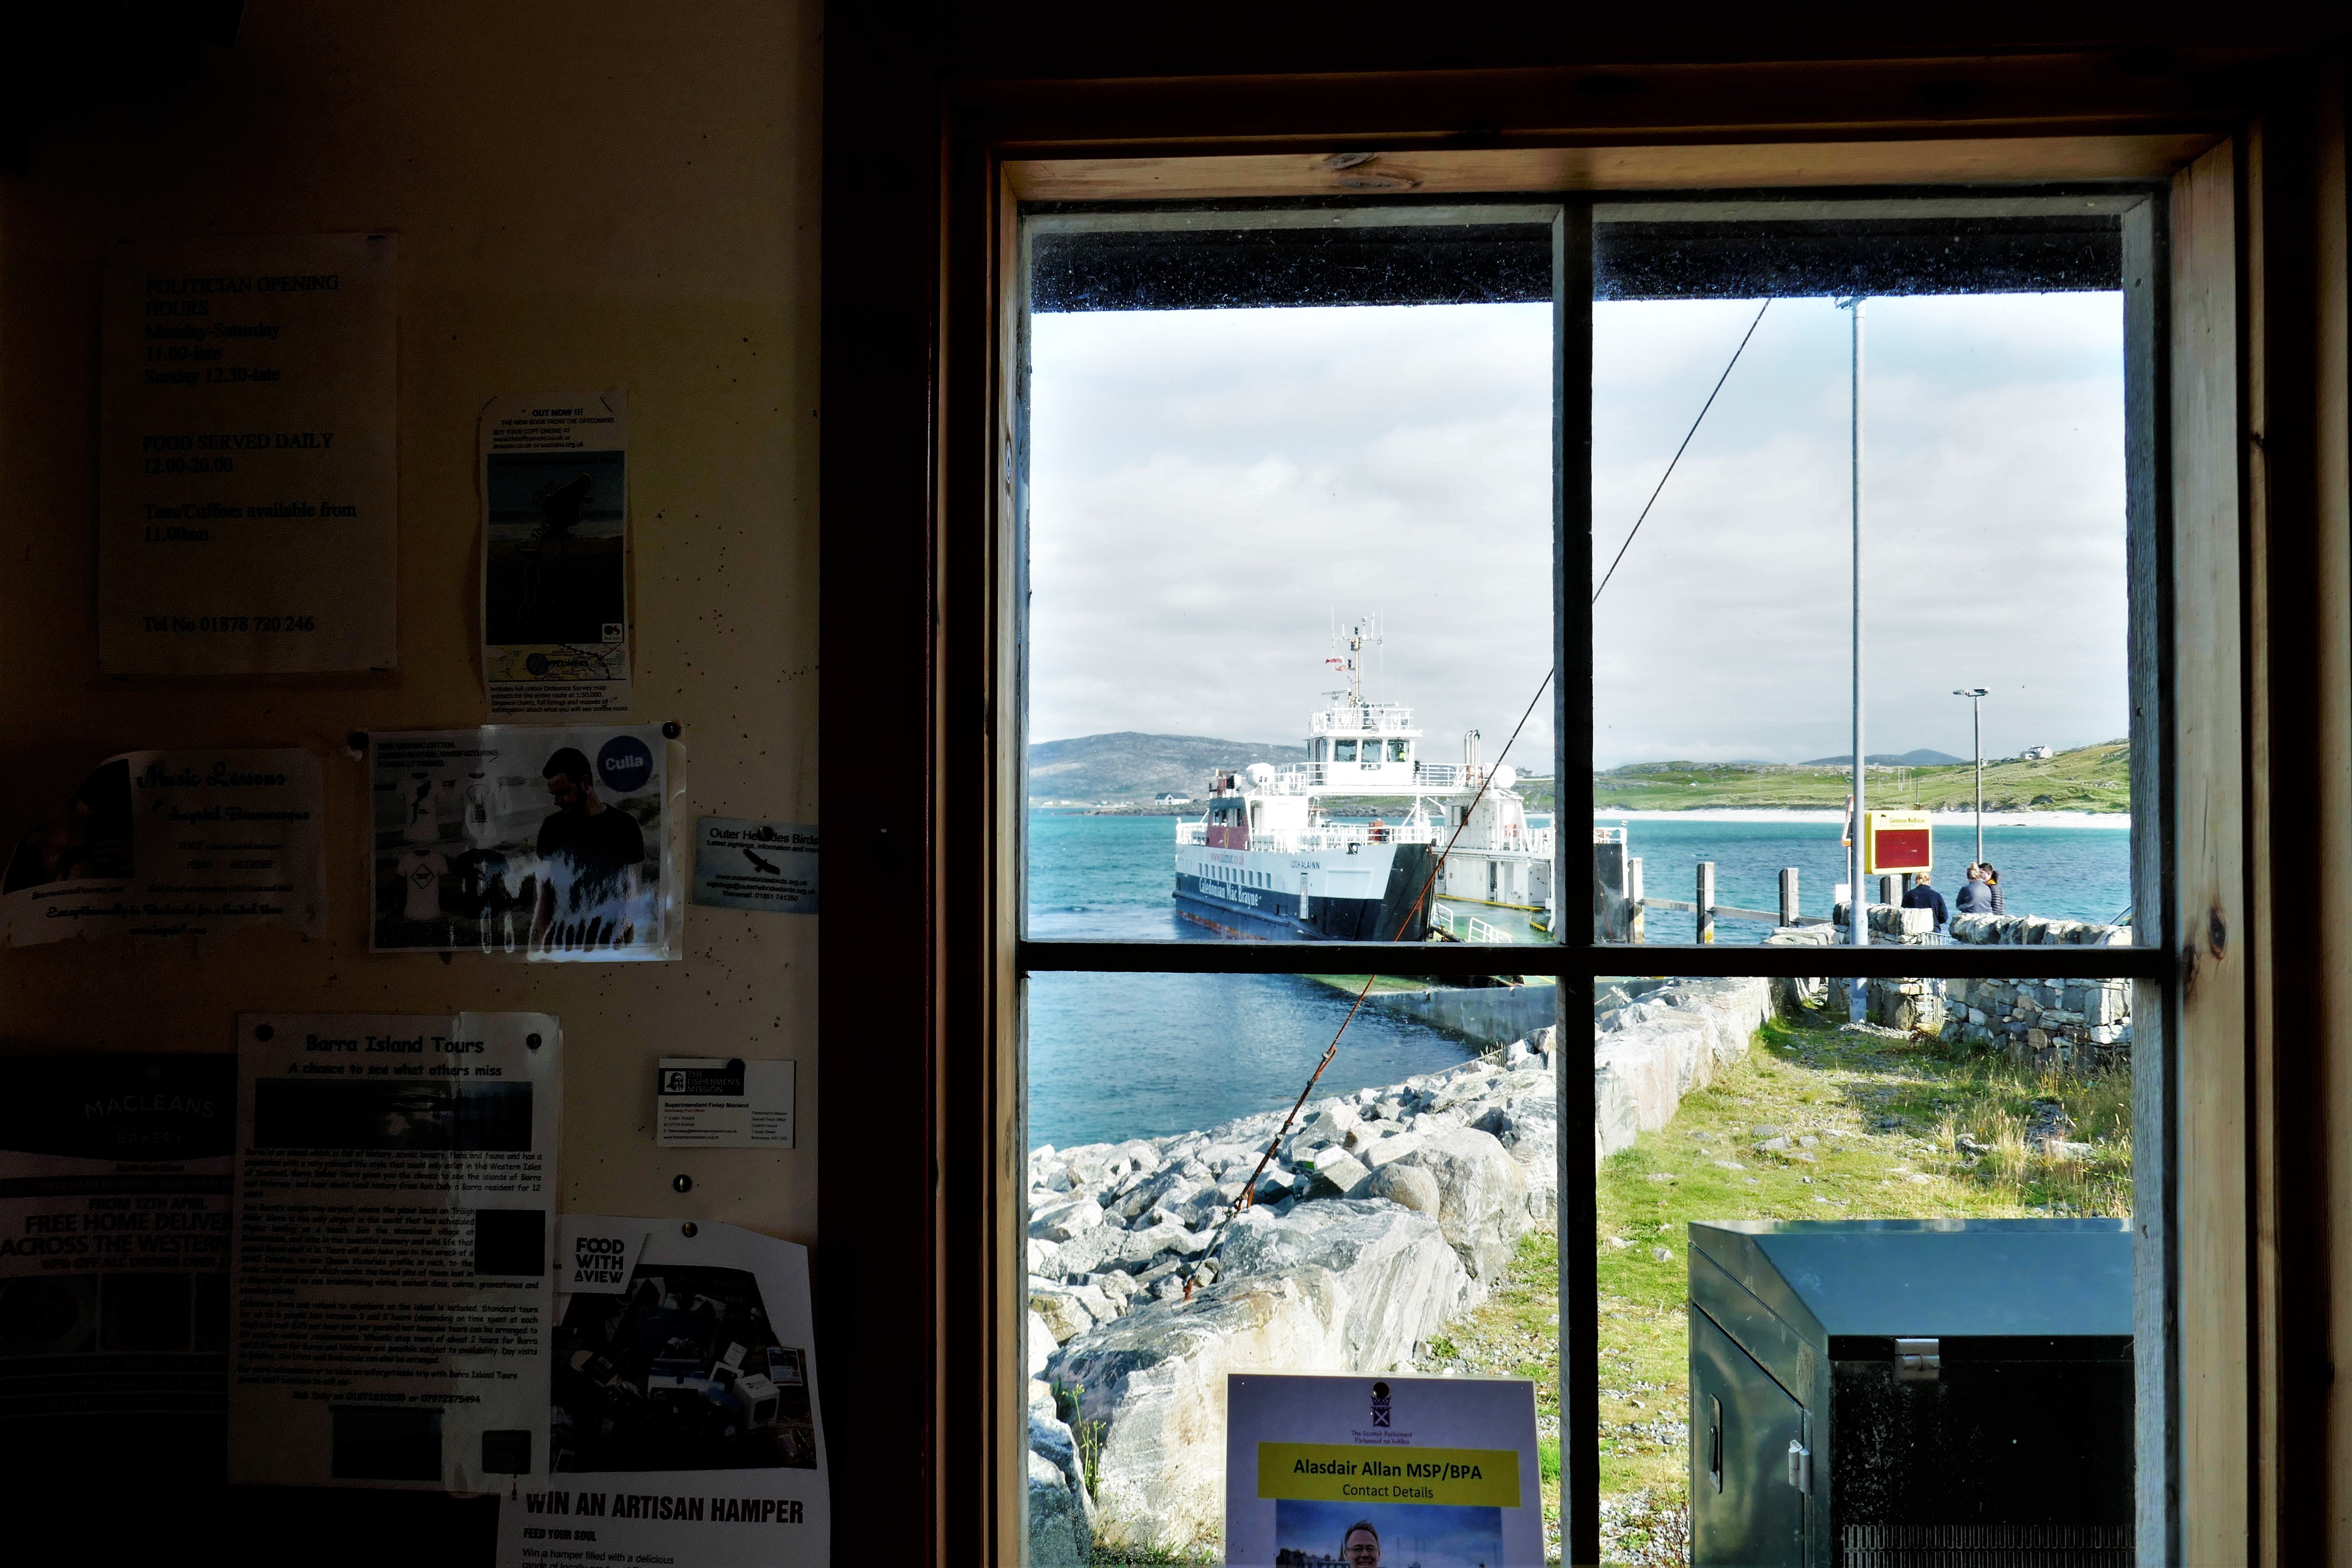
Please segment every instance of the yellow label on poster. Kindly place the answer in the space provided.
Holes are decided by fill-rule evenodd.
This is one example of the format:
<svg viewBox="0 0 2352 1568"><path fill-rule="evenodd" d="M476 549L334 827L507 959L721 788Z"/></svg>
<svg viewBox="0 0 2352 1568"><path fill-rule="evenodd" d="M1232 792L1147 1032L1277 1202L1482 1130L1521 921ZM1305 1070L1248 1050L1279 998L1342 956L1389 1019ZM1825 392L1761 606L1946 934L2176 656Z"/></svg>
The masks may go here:
<svg viewBox="0 0 2352 1568"><path fill-rule="evenodd" d="M1511 1449L1391 1447L1364 1445L1261 1442L1257 1447L1258 1495L1261 1499L1518 1508L1522 1504L1517 1453Z"/></svg>

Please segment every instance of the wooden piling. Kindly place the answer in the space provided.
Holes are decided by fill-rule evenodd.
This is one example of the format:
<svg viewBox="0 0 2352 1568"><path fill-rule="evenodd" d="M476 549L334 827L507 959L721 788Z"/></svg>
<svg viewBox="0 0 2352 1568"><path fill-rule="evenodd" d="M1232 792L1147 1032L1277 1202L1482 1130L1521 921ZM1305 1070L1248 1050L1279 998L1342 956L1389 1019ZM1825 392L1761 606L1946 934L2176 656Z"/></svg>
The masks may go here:
<svg viewBox="0 0 2352 1568"><path fill-rule="evenodd" d="M1605 942L1626 941L1629 914L1627 876L1627 847L1621 837L1614 842L1596 843L1593 847L1593 940Z"/></svg>
<svg viewBox="0 0 2352 1568"><path fill-rule="evenodd" d="M1799 870L1793 867L1782 868L1779 874L1780 900L1780 919L1781 926L1793 926L1799 923L1800 915Z"/></svg>
<svg viewBox="0 0 2352 1568"><path fill-rule="evenodd" d="M1630 911L1627 940L1637 944L1645 942L1644 894L1643 888L1643 858L1631 856L1627 861L1627 883Z"/></svg>
<svg viewBox="0 0 2352 1568"><path fill-rule="evenodd" d="M1701 861L1697 864L1696 891L1696 940L1704 944L1715 942L1716 863Z"/></svg>

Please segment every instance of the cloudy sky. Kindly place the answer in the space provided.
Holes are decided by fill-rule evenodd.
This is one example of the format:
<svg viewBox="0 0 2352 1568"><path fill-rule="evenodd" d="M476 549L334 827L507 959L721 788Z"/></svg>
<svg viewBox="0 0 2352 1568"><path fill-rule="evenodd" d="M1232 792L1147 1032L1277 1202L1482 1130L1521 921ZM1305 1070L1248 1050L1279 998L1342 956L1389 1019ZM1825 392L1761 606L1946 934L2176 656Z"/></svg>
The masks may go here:
<svg viewBox="0 0 2352 1568"><path fill-rule="evenodd" d="M1037 317L1033 380L1031 736L1048 741L1123 729L1297 743L1324 689L1332 621L1376 611L1385 624L1373 694L1414 705L1432 758L1454 757L1464 729L1482 729L1490 760L1548 669L1550 420L1546 307L1458 307L1050 314ZM2111 740L2126 731L2120 297L2104 294L1887 300L1867 307L1865 648L1869 749L1969 751L1968 708L1952 688L1985 685L1988 752ZM1601 765L1663 759L1793 761L1841 752L1848 743L1847 316L1824 300L1776 301L1596 609L1596 751ZM1607 566L1759 302L1606 303L1595 308L1595 570ZM1512 755L1548 767L1547 702Z"/></svg>

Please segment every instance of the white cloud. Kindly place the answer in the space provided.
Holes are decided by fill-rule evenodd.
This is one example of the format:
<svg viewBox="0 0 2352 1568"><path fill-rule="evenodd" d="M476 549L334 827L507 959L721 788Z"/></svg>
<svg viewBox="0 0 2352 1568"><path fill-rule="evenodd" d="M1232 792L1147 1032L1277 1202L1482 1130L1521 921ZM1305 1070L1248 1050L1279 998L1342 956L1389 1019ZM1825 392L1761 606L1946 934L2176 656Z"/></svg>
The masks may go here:
<svg viewBox="0 0 2352 1568"><path fill-rule="evenodd" d="M1439 756L1475 725L1492 753L1542 679L1550 631L1550 342L1543 306L1055 314L1036 320L1032 430L1032 734L1043 740L1126 728L1295 742L1321 689L1331 616L1381 610L1387 620L1384 696L1413 703ZM1966 750L1968 713L1950 689L1986 684L1988 748L2104 740L2126 729L2120 310L2113 295L1884 300L1869 306L1865 555L1870 748ZM1603 763L1668 757L1793 759L1837 752L1848 724L1847 320L1825 300L1776 301L1596 611L1596 748ZM1751 302L1612 303L1596 308L1594 384L1595 570L1614 553L1756 309ZM1517 754L1548 761L1547 702Z"/></svg>

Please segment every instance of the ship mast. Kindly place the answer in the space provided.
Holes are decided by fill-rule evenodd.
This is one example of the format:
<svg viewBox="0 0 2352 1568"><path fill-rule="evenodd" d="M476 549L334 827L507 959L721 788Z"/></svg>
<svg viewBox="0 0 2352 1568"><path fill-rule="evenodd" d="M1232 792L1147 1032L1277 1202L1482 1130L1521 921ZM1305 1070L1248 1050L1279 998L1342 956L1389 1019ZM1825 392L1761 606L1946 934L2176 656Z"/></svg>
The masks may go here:
<svg viewBox="0 0 2352 1568"><path fill-rule="evenodd" d="M1353 622L1348 636L1347 653L1344 658L1335 655L1325 659L1327 665L1339 667L1347 676L1348 685L1344 691L1331 691L1326 695L1335 698L1345 697L1350 708L1360 710L1369 705L1363 694L1362 651L1368 644L1378 647L1381 642L1375 616L1366 615ZM1332 637L1335 647L1339 640L1335 624Z"/></svg>

